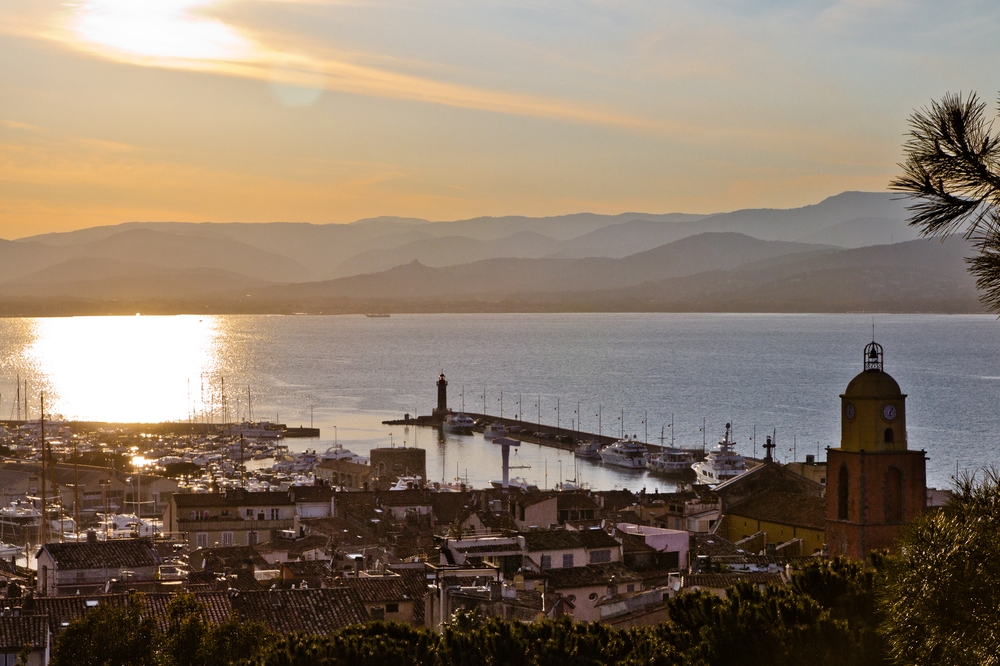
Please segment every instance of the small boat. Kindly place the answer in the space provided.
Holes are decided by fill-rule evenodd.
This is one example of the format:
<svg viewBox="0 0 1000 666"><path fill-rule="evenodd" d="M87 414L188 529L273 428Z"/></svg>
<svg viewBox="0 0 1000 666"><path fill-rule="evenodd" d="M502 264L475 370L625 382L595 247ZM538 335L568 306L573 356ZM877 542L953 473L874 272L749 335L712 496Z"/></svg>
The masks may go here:
<svg viewBox="0 0 1000 666"><path fill-rule="evenodd" d="M506 436L507 432L505 426L501 423L494 423L487 425L484 431L484 438L489 439L493 439Z"/></svg>
<svg viewBox="0 0 1000 666"><path fill-rule="evenodd" d="M342 460L349 462L366 465L369 464L369 459L365 457L343 448L343 446L338 444L327 448L325 452L319 456L319 462Z"/></svg>
<svg viewBox="0 0 1000 666"><path fill-rule="evenodd" d="M578 442L574 450L574 455L579 458L590 459L600 459L600 443L590 440Z"/></svg>
<svg viewBox="0 0 1000 666"><path fill-rule="evenodd" d="M442 426L445 431L466 434L471 434L474 424L474 420L470 417L460 411L458 414L450 415L446 418Z"/></svg>
<svg viewBox="0 0 1000 666"><path fill-rule="evenodd" d="M646 454L646 466L649 471L664 474L680 474L691 471L691 467L694 462L694 456L689 452L676 448L665 448L660 452Z"/></svg>
<svg viewBox="0 0 1000 666"><path fill-rule="evenodd" d="M41 512L30 502L26 500L15 500L8 505L0 508L0 525L22 528L31 527L38 527L41 523Z"/></svg>
<svg viewBox="0 0 1000 666"><path fill-rule="evenodd" d="M731 424L727 423L724 437L710 453L706 456L705 460L695 463L691 467L695 471L697 482L702 484L715 485L725 482L746 471L745 459L733 450L734 444L730 439L731 431Z"/></svg>
<svg viewBox="0 0 1000 666"><path fill-rule="evenodd" d="M397 491L404 490L419 489L421 486L422 477L418 475L414 476L400 476L394 485L389 488L390 491Z"/></svg>
<svg viewBox="0 0 1000 666"><path fill-rule="evenodd" d="M8 560L12 557L18 557L25 552L25 548L17 545L9 544L4 542L0 542L0 559Z"/></svg>
<svg viewBox="0 0 1000 666"><path fill-rule="evenodd" d="M508 478L508 488L516 488L528 492L535 492L539 490L537 485L532 484L522 477L517 476ZM502 480L491 480L490 483L494 488L502 489Z"/></svg>
<svg viewBox="0 0 1000 666"><path fill-rule="evenodd" d="M605 447L600 450L600 457L604 463L621 467L639 469L644 468L646 463L645 456L648 448L634 436L628 436Z"/></svg>

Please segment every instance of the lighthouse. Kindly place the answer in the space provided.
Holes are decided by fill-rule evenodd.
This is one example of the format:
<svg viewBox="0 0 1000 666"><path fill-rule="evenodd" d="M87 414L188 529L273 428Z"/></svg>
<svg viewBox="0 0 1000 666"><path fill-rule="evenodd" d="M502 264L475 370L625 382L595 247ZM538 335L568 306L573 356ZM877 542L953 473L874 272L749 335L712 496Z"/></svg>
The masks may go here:
<svg viewBox="0 0 1000 666"><path fill-rule="evenodd" d="M447 381L444 374L441 373L437 382L437 405L432 414L435 419L441 421L448 415L449 411L447 404Z"/></svg>

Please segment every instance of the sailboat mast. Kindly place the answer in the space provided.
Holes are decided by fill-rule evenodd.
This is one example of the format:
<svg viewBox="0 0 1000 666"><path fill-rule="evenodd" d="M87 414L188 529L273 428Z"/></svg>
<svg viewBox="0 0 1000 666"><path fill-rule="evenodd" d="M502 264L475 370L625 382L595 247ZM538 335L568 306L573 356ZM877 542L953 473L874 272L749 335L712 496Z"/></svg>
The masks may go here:
<svg viewBox="0 0 1000 666"><path fill-rule="evenodd" d="M46 453L44 427L44 393L40 396L41 404L40 426L41 456L41 517L40 542L43 546L47 541L47 536L46 483L45 479L46 465Z"/></svg>
<svg viewBox="0 0 1000 666"><path fill-rule="evenodd" d="M74 470L74 519L75 529L79 532L79 486L78 461L76 439L74 439L73 448Z"/></svg>
<svg viewBox="0 0 1000 666"><path fill-rule="evenodd" d="M20 421L21 419L21 406L20 402L21 398L21 390L20 392L21 385L19 376L18 372L17 379L17 395L16 399L17 411L17 420Z"/></svg>

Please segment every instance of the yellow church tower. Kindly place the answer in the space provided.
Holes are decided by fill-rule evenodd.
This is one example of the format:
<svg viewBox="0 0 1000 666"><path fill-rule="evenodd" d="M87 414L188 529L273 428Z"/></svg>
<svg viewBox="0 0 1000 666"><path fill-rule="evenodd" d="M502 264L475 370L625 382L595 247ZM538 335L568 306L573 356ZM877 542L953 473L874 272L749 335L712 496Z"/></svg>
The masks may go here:
<svg viewBox="0 0 1000 666"><path fill-rule="evenodd" d="M863 371L851 380L841 398L842 445L827 450L827 510L826 539L830 554L860 559L872 551L892 548L903 524L919 515L926 508L926 460L924 451L910 451L907 445L905 396L895 380L884 371L883 347L873 341L864 350Z"/></svg>

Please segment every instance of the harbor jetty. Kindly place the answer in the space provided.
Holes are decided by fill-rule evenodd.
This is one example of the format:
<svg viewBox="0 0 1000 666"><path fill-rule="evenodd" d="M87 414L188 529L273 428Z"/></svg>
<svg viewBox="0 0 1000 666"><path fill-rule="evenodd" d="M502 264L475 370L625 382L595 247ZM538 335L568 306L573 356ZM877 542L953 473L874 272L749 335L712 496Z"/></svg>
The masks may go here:
<svg viewBox="0 0 1000 666"><path fill-rule="evenodd" d="M475 432L483 432L488 425L494 424L503 425L507 436L515 438L521 441L569 451L574 451L579 442L593 442L600 448L610 445L631 433L610 434L585 432L573 427L568 428L519 418L510 418L467 411L461 412L475 421L471 429ZM444 374L440 374L437 383L437 404L430 415L417 415L405 414L403 418L382 421L383 425L402 426L420 426L441 428L448 417L457 413L447 406L447 381ZM639 437L651 453L659 453L670 447L648 441L649 437ZM681 450L692 455L696 461L705 458L707 450L703 447Z"/></svg>

